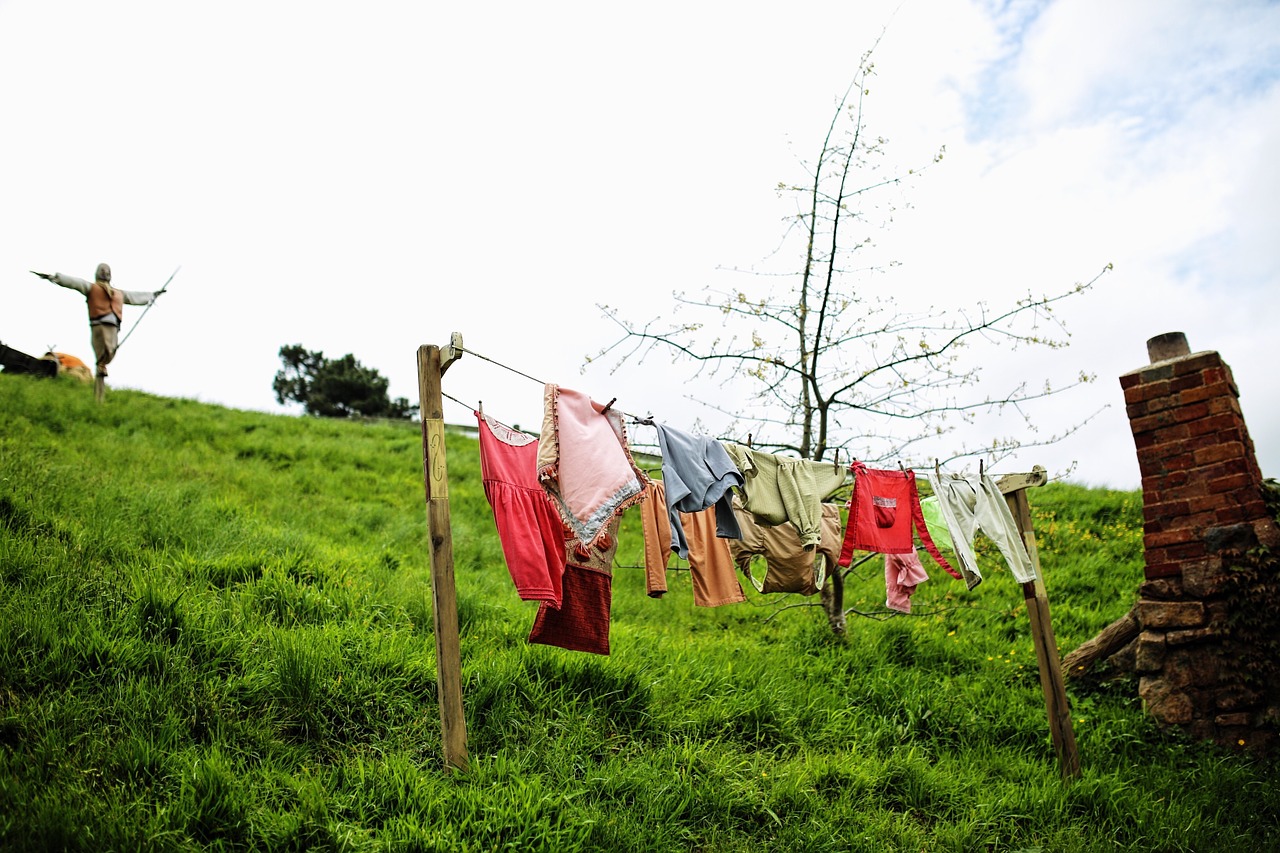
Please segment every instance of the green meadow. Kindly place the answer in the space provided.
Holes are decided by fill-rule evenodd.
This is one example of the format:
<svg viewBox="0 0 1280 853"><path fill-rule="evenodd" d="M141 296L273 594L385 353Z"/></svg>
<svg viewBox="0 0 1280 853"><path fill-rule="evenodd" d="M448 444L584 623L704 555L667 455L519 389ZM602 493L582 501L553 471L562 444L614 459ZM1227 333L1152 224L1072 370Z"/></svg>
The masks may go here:
<svg viewBox="0 0 1280 853"><path fill-rule="evenodd" d="M1280 776L1274 761L1195 742L1155 726L1141 708L1132 678L1067 684L1083 772L1064 783L1052 746L1022 596L993 546L979 551L988 579L972 592L937 569L915 595L912 615L887 615L878 557L850 574L845 605L855 609L846 637L833 636L815 597L748 595L749 603L712 609L694 607L688 573L672 570L665 599L645 596L639 517L625 515L615 572L610 657L526 643L536 606L516 598L482 489L475 439L451 432L446 439L470 770L447 773L442 764L419 425L336 421L255 413L118 389L97 406L89 390L74 383L0 374L0 848L7 850L680 851L1251 851L1280 849ZM1066 653L1132 607L1141 578L1141 495L1054 482L1029 494L1058 646Z"/></svg>

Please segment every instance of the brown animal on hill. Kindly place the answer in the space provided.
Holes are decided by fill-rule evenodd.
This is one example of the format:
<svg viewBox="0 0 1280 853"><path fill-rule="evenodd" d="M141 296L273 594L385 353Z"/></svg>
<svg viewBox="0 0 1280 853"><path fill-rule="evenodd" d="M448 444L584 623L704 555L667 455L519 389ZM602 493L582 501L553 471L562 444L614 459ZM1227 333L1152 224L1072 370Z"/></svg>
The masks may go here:
<svg viewBox="0 0 1280 853"><path fill-rule="evenodd" d="M68 375L84 383L91 383L93 379L92 371L81 359L66 353L47 351L40 360L53 361L57 363L57 376Z"/></svg>

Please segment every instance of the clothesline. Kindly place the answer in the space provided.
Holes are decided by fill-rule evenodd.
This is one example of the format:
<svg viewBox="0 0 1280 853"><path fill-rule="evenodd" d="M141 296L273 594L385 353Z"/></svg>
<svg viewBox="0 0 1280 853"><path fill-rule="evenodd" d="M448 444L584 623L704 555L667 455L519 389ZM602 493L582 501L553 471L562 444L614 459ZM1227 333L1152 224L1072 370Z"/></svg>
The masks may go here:
<svg viewBox="0 0 1280 853"><path fill-rule="evenodd" d="M509 371L545 387L547 383L502 362L488 357L464 346L457 346L456 349ZM654 427L654 420L651 415L641 417L618 409L618 411L630 418L633 424ZM480 411L483 415L483 402L481 401L476 405L471 405L449 394L442 391L442 396L472 411ZM912 470L917 472L940 471L937 461L933 466L904 466L899 460L898 465L899 470ZM517 426L512 428L530 435L537 435ZM984 473L981 458L979 464L979 474ZM614 398L604 408L613 408ZM653 456L661 459L661 453L648 453ZM746 444L750 446L751 440L749 435ZM644 447L649 448L655 445L645 444ZM858 461L856 457L849 460L853 462Z"/></svg>
<svg viewBox="0 0 1280 853"><path fill-rule="evenodd" d="M642 521L666 519L668 514L655 510L665 502L658 490L666 480L687 485L684 475L652 481L635 466L620 419L628 414L612 408L614 400L602 407L584 393L544 383L528 374L462 347L462 335L455 331L447 348L420 347L418 353L423 402L424 469L432 561L432 580L439 689L446 764L466 770L466 729L461 697L461 669L443 440L440 377L461 352L467 352L546 387L543 434L536 437L500 424L485 426L490 419L473 406L479 420L483 468L486 438L496 452L489 461L503 463L515 477L493 481L506 489L505 505L491 499L508 566L521 597L540 602L529 640L571 649L607 654L611 583L607 567L615 563L618 541L616 524L621 510L638 503L647 509ZM1068 704L1055 657L1055 643L1037 563L1025 488L1045 483L1044 470L1038 466L1031 474L1008 475L997 485L984 470L975 483L969 476L948 475L942 499L957 503L951 508L975 516L965 519L961 537L967 541L977 529L995 537L1002 553L1016 546L1021 561L1029 559L1028 572L1004 555L1022 589L1032 627L1054 745L1066 776L1080 773ZM870 470L855 460L854 465L866 490L858 489L850 500L851 516L836 565L851 569L852 551L873 551L889 554L888 543L860 541L865 531L880 535L899 526L915 527L923 540L928 533L912 488L910 498L917 505L910 514L892 511L900 503L878 479L894 480L903 473L912 480L914 471L899 464L900 472ZM523 547L533 536L553 545L541 553L519 554L525 564L541 556L548 570L564 565L556 589L542 590L527 582L538 578L518 573L507 553L507 541ZM719 450L719 443L706 437L684 435L677 446L668 448L677 429L656 423L665 471ZM711 607L746 600L745 596L708 600L709 586L705 571L700 585L694 578L694 601ZM710 518L722 501L703 509L703 539L723 540L718 518ZM518 511L532 507L544 511L543 503L531 500L534 494L547 494L556 506L547 518L534 519ZM592 528L574 532L577 543L564 542L564 562L555 559L570 520L579 526L590 520ZM989 514L1010 515L1017 510L1006 531L986 530ZM671 550L684 557L676 537L661 534L652 538L646 528L646 543L671 544ZM859 522L874 516L875 525L855 526L853 514L869 496L873 514L859 514ZM886 567L886 585L896 582L900 594L913 579L903 573L894 580ZM634 501L637 483L656 492L649 500ZM970 488L979 502L971 506L955 488ZM770 464L793 466L812 464L804 460L780 459ZM682 506L667 504L673 525ZM611 421L612 431L600 428L601 415ZM536 452L536 475L525 473ZM954 519L945 518L942 523L955 534ZM728 476L723 473L713 485L717 492ZM832 596L837 609L841 603L838 586ZM744 503L742 518L756 516ZM665 582L660 590L648 589L650 596L666 591ZM953 544L971 546L952 535ZM821 522L825 526L831 513L823 512ZM736 446L747 457L752 448ZM521 572L540 567L521 564ZM742 482L729 482L730 488L741 488ZM870 553L858 560L859 564L875 556ZM598 528L597 514L607 522ZM613 455L605 453L617 440ZM619 445L625 459L616 458ZM574 430L561 431L570 422Z"/></svg>

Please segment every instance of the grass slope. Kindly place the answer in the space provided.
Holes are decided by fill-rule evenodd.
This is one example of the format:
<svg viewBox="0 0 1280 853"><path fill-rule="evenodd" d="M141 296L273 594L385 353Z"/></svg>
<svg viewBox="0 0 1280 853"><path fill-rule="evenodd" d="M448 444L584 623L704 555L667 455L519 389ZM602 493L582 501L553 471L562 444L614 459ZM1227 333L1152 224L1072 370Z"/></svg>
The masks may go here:
<svg viewBox="0 0 1280 853"><path fill-rule="evenodd" d="M507 575L480 479L474 440L447 436L471 773L442 772L418 427L281 417L115 390L102 407L79 385L0 374L0 848L26 850L1045 850L1276 850L1280 789L1274 764L1162 734L1141 711L1133 682L1070 688L1084 774L1070 786L1059 781L1020 593L993 548L979 553L989 580L971 593L939 571L916 593L912 617L852 618L847 638L832 637L821 610L796 597L749 596L751 603L716 609L694 608L687 573L673 572L665 599L647 599L641 570L619 567L614 582L613 656L606 658L525 643L535 606L518 600ZM1060 648L1071 649L1130 607L1141 579L1141 508L1139 495L1051 483L1030 496ZM882 616L883 578L874 559L849 583L849 605ZM642 563L638 519L625 517L618 563Z"/></svg>

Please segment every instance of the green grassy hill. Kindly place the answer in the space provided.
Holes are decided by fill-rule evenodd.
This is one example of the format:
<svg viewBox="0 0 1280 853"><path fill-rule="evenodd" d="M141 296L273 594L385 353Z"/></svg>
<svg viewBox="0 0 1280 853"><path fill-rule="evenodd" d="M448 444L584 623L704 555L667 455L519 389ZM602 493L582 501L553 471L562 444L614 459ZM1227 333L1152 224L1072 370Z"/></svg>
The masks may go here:
<svg viewBox="0 0 1280 853"><path fill-rule="evenodd" d="M1020 592L993 549L979 554L989 579L972 593L937 570L913 599L914 614L884 619L884 577L875 559L850 578L846 604L871 616L851 618L847 637L832 637L821 608L800 597L749 595L750 603L715 609L694 608L688 574L674 571L664 600L645 596L638 519L626 516L615 573L611 657L601 657L525 643L536 605L519 601L510 582L482 488L474 439L450 434L447 443L471 770L466 775L443 772L440 749L420 439L417 424L339 422L252 413L126 391L113 391L104 406L74 383L0 374L0 848L8 850L958 850L1276 850L1280 791L1275 765L1159 732L1141 710L1132 681L1069 686L1084 773L1069 786L1059 779ZM1030 494L1055 630L1065 652L1130 608L1141 577L1141 496L1053 483Z"/></svg>

